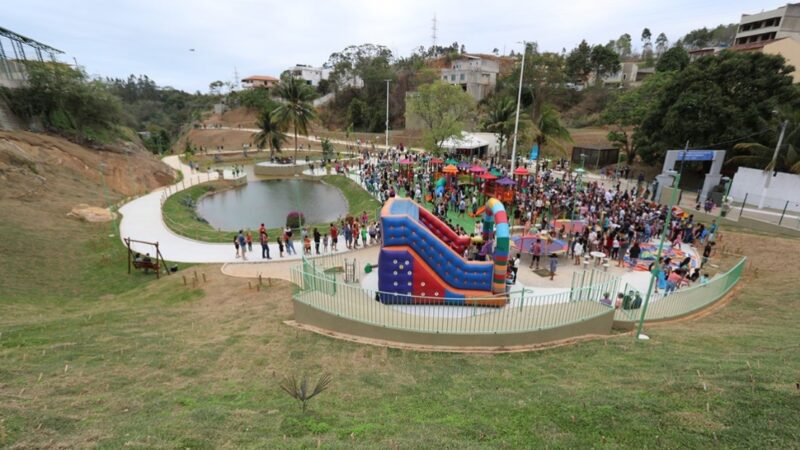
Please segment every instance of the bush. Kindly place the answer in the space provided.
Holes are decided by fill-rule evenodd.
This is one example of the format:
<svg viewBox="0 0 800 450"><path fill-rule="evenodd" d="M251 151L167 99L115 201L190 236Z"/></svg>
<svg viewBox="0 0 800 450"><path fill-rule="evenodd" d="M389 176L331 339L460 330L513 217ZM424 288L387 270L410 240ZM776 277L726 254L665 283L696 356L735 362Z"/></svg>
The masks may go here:
<svg viewBox="0 0 800 450"><path fill-rule="evenodd" d="M300 228L305 222L305 218L302 212L296 211L291 211L286 218L286 226L290 228Z"/></svg>

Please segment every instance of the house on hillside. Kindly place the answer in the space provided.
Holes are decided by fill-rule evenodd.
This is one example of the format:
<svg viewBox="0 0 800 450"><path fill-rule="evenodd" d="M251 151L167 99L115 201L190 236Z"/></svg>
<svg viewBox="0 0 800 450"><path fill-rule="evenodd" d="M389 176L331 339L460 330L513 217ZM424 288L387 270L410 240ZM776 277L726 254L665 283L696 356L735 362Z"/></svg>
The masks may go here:
<svg viewBox="0 0 800 450"><path fill-rule="evenodd" d="M800 40L800 3L790 4L768 11L752 14L742 14L739 26L734 41L734 46L738 46L776 40L782 38L789 37L793 37Z"/></svg>
<svg viewBox="0 0 800 450"><path fill-rule="evenodd" d="M288 70L289 74L295 78L304 80L307 84L316 88L320 83L321 81L329 79L333 69L322 67L315 67L303 64L297 64ZM344 77L341 81L344 87L362 88L364 84L363 80L356 75Z"/></svg>
<svg viewBox="0 0 800 450"><path fill-rule="evenodd" d="M255 75L247 77L241 80L245 88L264 88L268 89L274 87L280 80L277 78L271 76L261 75Z"/></svg>
<svg viewBox="0 0 800 450"><path fill-rule="evenodd" d="M611 87L627 88L634 87L638 87L646 77L655 73L655 67L642 67L643 61L627 61L621 63L619 72L614 73L603 77L602 81L604 86ZM589 77L587 85L591 85L595 83L596 78L593 72Z"/></svg>
<svg viewBox="0 0 800 450"><path fill-rule="evenodd" d="M474 55L463 54L459 59L453 61L450 67L441 69L441 81L451 84L458 85L477 101L481 101L495 88L500 67L498 61Z"/></svg>
<svg viewBox="0 0 800 450"><path fill-rule="evenodd" d="M800 83L800 38L790 37L785 37L776 39L736 45L730 48L731 51L744 52L759 52L767 54L778 55L783 56L787 65L792 65L795 69L791 74L794 84Z"/></svg>

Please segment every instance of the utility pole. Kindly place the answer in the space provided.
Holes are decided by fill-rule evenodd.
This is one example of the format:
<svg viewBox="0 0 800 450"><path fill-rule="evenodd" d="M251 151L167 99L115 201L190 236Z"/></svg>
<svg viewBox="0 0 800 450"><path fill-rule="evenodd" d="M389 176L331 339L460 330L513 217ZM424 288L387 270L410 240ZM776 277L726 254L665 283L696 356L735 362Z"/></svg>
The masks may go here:
<svg viewBox="0 0 800 450"><path fill-rule="evenodd" d="M516 162L516 155L518 135L518 130L520 110L521 100L521 91L523 80L524 72L525 56L527 52L527 43L523 40L523 51L520 70L520 76L518 90L514 134L510 167L510 173L514 173ZM538 166L538 160L537 162L537 168Z"/></svg>
<svg viewBox="0 0 800 450"><path fill-rule="evenodd" d="M647 335L642 334L643 325L653 289L653 285L657 279L657 275L660 270L662 253L667 232L669 230L672 217L672 209L676 201L677 188L680 182L681 173L677 173L673 183L670 202L667 207L667 215L662 230L658 249L655 262L651 274L649 284L645 299L643 304L636 334L636 338L640 340L650 340Z"/></svg>
<svg viewBox="0 0 800 450"><path fill-rule="evenodd" d="M385 144L387 151L389 147L389 92L390 80L388 79L384 81L386 81L386 111L385 134Z"/></svg>
<svg viewBox="0 0 800 450"><path fill-rule="evenodd" d="M761 196L759 200L758 209L763 209L767 193L772 179L777 170L777 158L784 136L786 128L788 124L788 120L784 120L776 147L774 151L772 159L769 165L766 169L765 174L766 178L764 187ZM769 173L771 170L772 174Z"/></svg>

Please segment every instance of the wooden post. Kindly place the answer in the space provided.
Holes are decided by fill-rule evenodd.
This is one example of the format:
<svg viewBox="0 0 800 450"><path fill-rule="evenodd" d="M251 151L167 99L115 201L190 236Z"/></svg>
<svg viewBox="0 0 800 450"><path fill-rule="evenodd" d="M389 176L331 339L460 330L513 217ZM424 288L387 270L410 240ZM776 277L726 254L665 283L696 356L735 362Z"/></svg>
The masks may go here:
<svg viewBox="0 0 800 450"><path fill-rule="evenodd" d="M187 281L185 275L182 275L183 283L185 287L187 285Z"/></svg>
<svg viewBox="0 0 800 450"><path fill-rule="evenodd" d="M202 273L203 282L206 283L207 283L207 281L206 274L204 273Z"/></svg>
<svg viewBox="0 0 800 450"><path fill-rule="evenodd" d="M250 281L248 281L248 289L251 290L252 290L252 285Z"/></svg>
<svg viewBox="0 0 800 450"><path fill-rule="evenodd" d="M131 255L130 238L125 238L125 242L127 246L128 252L127 258L128 268L128 273L130 276L131 272Z"/></svg>

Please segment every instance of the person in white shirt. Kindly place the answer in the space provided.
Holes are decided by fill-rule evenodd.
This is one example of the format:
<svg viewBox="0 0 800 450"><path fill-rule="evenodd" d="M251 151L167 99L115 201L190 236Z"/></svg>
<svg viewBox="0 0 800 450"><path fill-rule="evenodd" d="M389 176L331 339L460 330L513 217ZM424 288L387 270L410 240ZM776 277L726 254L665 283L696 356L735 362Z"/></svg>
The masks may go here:
<svg viewBox="0 0 800 450"><path fill-rule="evenodd" d="M575 257L575 265L579 265L580 264L580 260L584 252L584 245L583 247L582 239L579 238L575 243L573 252Z"/></svg>

